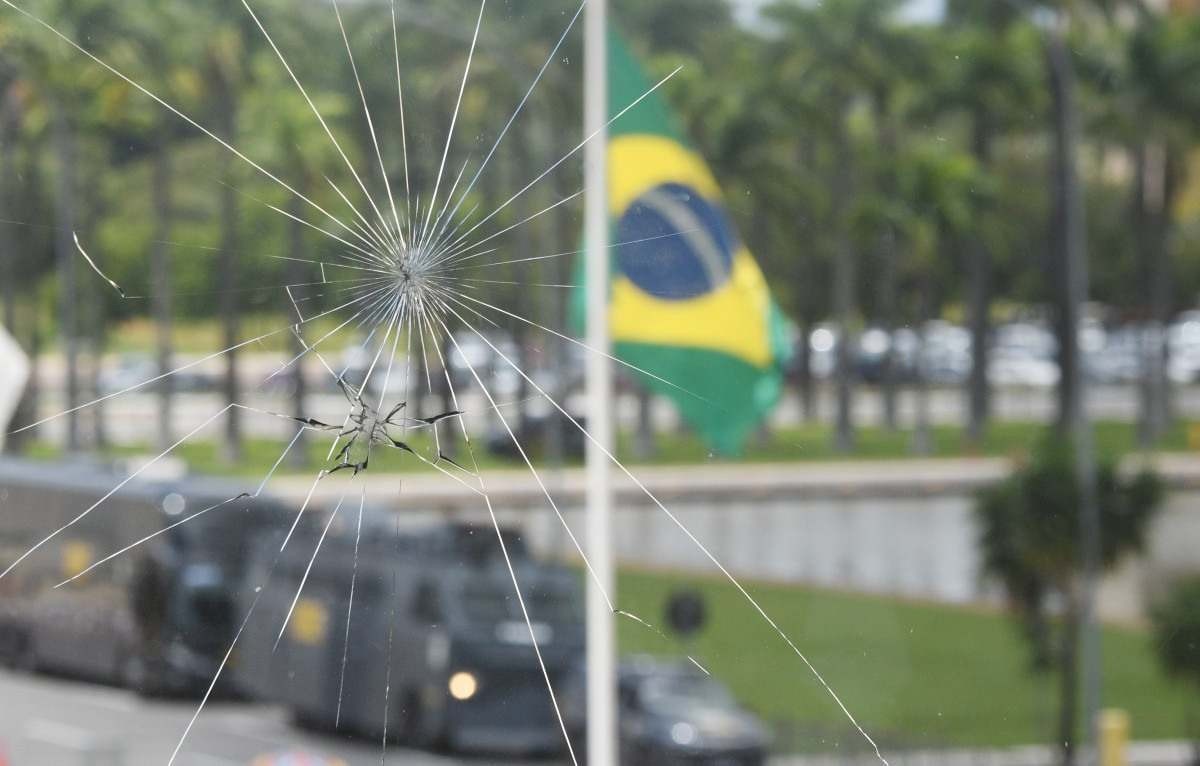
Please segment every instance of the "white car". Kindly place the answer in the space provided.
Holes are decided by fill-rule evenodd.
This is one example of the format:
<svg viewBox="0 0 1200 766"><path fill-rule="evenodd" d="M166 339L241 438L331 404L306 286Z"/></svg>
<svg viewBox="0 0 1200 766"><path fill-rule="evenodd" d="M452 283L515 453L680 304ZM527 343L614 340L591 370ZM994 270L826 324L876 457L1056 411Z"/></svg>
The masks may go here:
<svg viewBox="0 0 1200 766"><path fill-rule="evenodd" d="M1057 384L1060 378L1060 371L1058 366L1053 360L1025 351L1008 348L997 348L990 356L988 370L989 383L998 386L1050 387Z"/></svg>

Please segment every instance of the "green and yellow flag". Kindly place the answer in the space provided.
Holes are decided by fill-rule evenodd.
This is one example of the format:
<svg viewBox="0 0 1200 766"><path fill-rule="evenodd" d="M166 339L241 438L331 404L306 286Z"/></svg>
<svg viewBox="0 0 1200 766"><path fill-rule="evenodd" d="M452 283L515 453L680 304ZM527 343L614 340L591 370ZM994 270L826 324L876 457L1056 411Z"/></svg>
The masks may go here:
<svg viewBox="0 0 1200 766"><path fill-rule="evenodd" d="M687 421L718 451L725 454L739 454L748 435L777 402L782 388L782 366L789 352L785 319L772 299L762 272L737 233L722 204L720 190L705 161L687 144L662 97L656 91L611 125L608 153L611 242L610 330L617 358L685 389L688 393L647 375L638 375L642 384L674 401ZM609 31L609 112L615 114L647 91L650 83L618 35ZM575 291L576 318L582 317L582 289Z"/></svg>

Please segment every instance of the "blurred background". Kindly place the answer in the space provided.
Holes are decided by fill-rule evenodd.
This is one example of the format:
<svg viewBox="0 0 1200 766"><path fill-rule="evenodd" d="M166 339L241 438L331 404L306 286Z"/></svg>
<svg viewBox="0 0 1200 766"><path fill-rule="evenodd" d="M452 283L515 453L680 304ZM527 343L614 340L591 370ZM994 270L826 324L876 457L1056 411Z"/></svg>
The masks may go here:
<svg viewBox="0 0 1200 766"><path fill-rule="evenodd" d="M706 389L703 404L626 366L616 367L616 454L778 621L892 763L1066 764L1115 757L1103 763L1187 764L1200 756L1200 619L1200 4L1186 0L612 0L611 20L648 85L682 67L659 91L674 137L712 170L727 228L758 264L778 328L751 382ZM565 155L571 158L479 234L510 227L489 258L464 261L456 277L500 312L438 335L439 355L401 342L393 354L406 375L372 377L371 328L346 327L324 269L344 252L294 196L12 7L0 9L0 419L11 416L0 462L0 565L0 622L0 764L165 762L217 670L230 664L179 756L179 764L373 763L381 754L411 763L563 761L562 738L478 493L429 467L443 457L479 468L516 555L572 737L582 737L582 564L570 529L582 529L585 349L562 339L577 336L582 205L557 203L581 188L582 43L577 29L554 48L577 5L515 0L488 5L459 112L449 175L487 155L535 77L539 84L468 198L463 215L492 210ZM617 481L613 511L619 617L621 762L632 764L877 763L873 749L809 670L695 544L631 481ZM346 166L252 18L237 2L29 0L20 4L319 203L337 209ZM265 0L252 4L356 167L373 169L379 140L392 188L433 186L479 9L475 2L339 1L354 69L329 3ZM328 365L380 401L406 402L413 418L461 409L473 450L454 427L411 436L422 463L381 450L363 475L313 482L329 461L328 441L271 412L341 423L347 401ZM23 552L90 506L97 512L24 559ZM317 360L290 330L300 312L307 341L333 334ZM406 133L395 115L397 58L404 82ZM642 231L635 217L614 220L615 242ZM617 356L642 367L634 346L618 332ZM294 555L275 554L290 527L303 543ZM706 387L702 365L673 388ZM124 297L79 258L83 248Z"/></svg>

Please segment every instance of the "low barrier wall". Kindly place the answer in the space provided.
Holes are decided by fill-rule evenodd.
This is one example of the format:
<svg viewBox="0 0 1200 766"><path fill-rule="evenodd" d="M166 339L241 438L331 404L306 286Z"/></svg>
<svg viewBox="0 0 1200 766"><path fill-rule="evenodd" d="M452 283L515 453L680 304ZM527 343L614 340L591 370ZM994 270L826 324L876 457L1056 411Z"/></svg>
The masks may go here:
<svg viewBox="0 0 1200 766"><path fill-rule="evenodd" d="M834 587L864 592L963 604L997 601L999 591L981 578L973 504L977 491L1008 474L1008 461L995 459L775 465L713 465L632 470L638 481L731 572L745 578ZM1100 612L1107 620L1141 619L1148 601L1173 576L1200 569L1200 458L1173 455L1155 460L1169 487L1168 498L1152 529L1145 556L1127 562L1105 579L1100 594ZM614 487L614 537L616 557L624 563L697 572L716 572L711 560L635 482L624 476ZM575 547L537 483L525 471L487 475L487 489L501 521L522 527L534 549L546 554L577 558ZM432 514L487 520L481 498L443 477L419 476L368 476L369 496L414 519ZM582 471L569 470L541 474L544 484L579 542L584 543ZM288 478L275 490L302 499L312 482ZM337 499L337 486L321 484L316 495Z"/></svg>

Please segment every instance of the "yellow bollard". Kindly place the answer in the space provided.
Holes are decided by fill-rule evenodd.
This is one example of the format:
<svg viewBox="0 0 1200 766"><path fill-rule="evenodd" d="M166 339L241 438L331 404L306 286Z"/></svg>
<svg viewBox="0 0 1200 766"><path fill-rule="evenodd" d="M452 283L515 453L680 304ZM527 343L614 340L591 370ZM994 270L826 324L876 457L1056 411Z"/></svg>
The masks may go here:
<svg viewBox="0 0 1200 766"><path fill-rule="evenodd" d="M1130 718L1128 713L1121 709L1104 709L1098 713L1099 766L1127 766L1127 748L1130 730Z"/></svg>

